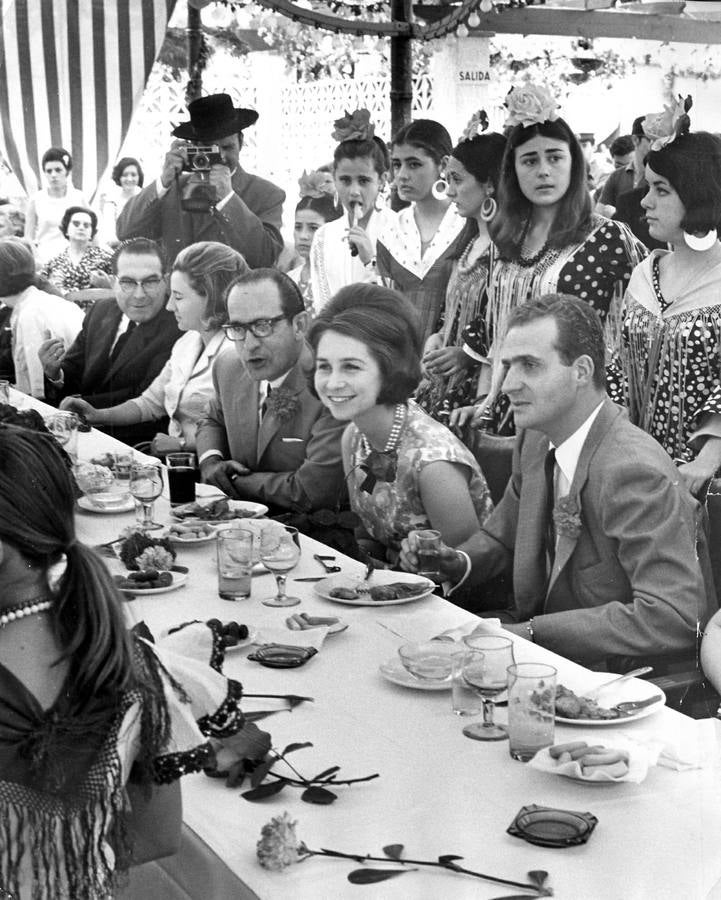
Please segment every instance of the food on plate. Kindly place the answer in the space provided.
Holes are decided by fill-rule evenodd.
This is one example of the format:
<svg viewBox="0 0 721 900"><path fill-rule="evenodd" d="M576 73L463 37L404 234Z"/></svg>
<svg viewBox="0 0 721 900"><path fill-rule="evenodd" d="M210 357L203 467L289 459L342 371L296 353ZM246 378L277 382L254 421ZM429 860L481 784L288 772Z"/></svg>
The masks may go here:
<svg viewBox="0 0 721 900"><path fill-rule="evenodd" d="M147 569L143 571L132 571L126 576L118 575L114 576L115 583L120 589L129 590L145 590L169 587L173 582L173 576L171 572L165 571L159 571L155 569Z"/></svg>
<svg viewBox="0 0 721 900"><path fill-rule="evenodd" d="M580 719L607 720L621 718L625 716L619 710L600 706L595 700L578 695L562 685L558 685L556 689L556 699L555 703L556 715L569 719Z"/></svg>
<svg viewBox="0 0 721 900"><path fill-rule="evenodd" d="M177 557L176 552L168 538L153 538L141 530L130 528L123 533L123 539L120 544L119 553L120 558L129 570L137 570L141 568L137 561L148 548L158 547L167 551L171 558L171 564L158 567L161 568L170 568Z"/></svg>
<svg viewBox="0 0 721 900"><path fill-rule="evenodd" d="M206 538L215 534L213 527L204 521L191 524L183 524L177 523L170 526L169 531L169 537L174 540L179 541L192 541Z"/></svg>
<svg viewBox="0 0 721 900"><path fill-rule="evenodd" d="M208 521L226 521L236 518L253 517L254 512L237 508L231 509L229 502L226 498L220 498L208 503L195 502L176 507L173 511L173 515L177 518L201 518Z"/></svg>
<svg viewBox="0 0 721 900"><path fill-rule="evenodd" d="M428 592L428 584L424 582L394 582L389 584L370 587L361 586L357 587L338 587L330 590L329 596L339 599L354 600L364 598L369 595L372 600L378 602L386 602L422 594Z"/></svg>
<svg viewBox="0 0 721 900"><path fill-rule="evenodd" d="M109 469L113 469L115 464L114 454L107 452L106 453L93 457L90 462L95 465L104 467Z"/></svg>
<svg viewBox="0 0 721 900"><path fill-rule="evenodd" d="M218 618L211 618L204 623L216 634L219 635L224 648L232 647L247 639L249 635L249 630L247 626L234 621L231 621L224 625ZM200 622L200 620L193 620L183 623L168 630L168 635L172 634L190 625L195 624Z"/></svg>
<svg viewBox="0 0 721 900"><path fill-rule="evenodd" d="M89 463L84 462L77 464L74 468L74 475L79 488L86 494L100 493L108 490L113 486L115 479L113 472L103 464L91 462Z"/></svg>
<svg viewBox="0 0 721 900"><path fill-rule="evenodd" d="M326 617L312 616L306 613L302 613L292 615L286 619L286 624L289 629L294 630L306 630L321 626L330 626L338 624L339 620L337 617Z"/></svg>
<svg viewBox="0 0 721 900"><path fill-rule="evenodd" d="M600 771L614 778L624 777L629 772L629 755L627 751L610 748L600 745L589 746L586 742L575 742L568 744L556 745L549 748L549 755L561 765L571 762L577 762L581 768L582 775L589 777Z"/></svg>

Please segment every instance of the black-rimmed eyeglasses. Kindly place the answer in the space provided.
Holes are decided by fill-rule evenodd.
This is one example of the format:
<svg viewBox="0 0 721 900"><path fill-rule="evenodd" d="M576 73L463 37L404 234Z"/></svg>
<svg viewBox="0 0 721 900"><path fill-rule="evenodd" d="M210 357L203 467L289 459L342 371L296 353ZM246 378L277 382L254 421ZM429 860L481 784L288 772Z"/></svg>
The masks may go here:
<svg viewBox="0 0 721 900"><path fill-rule="evenodd" d="M289 318L284 314L269 318L258 319L249 323L229 323L222 326L228 339L237 342L241 342L245 340L249 330L256 338L267 338L273 333L275 325L282 320Z"/></svg>
<svg viewBox="0 0 721 900"><path fill-rule="evenodd" d="M144 279L139 280L123 277L118 279L117 283L119 288L122 293L128 295L133 294L139 286L145 295L155 295L164 283L164 279L157 276L151 276Z"/></svg>

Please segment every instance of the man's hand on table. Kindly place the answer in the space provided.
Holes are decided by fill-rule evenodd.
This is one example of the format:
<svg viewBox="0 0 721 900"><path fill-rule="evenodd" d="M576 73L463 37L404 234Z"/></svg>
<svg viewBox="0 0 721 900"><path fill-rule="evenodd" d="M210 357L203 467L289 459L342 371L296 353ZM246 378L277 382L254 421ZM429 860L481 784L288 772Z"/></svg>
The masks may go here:
<svg viewBox="0 0 721 900"><path fill-rule="evenodd" d="M200 470L202 482L215 486L232 498L239 499L240 495L234 486L233 475L241 476L250 474L250 469L234 460L224 460L214 457L201 463Z"/></svg>
<svg viewBox="0 0 721 900"><path fill-rule="evenodd" d="M88 423L93 424L99 423L103 418L96 409L91 404L79 397L66 397L60 402L59 409L65 411L73 412L83 417Z"/></svg>
<svg viewBox="0 0 721 900"><path fill-rule="evenodd" d="M466 570L466 562L464 556L442 542L438 555L438 567L440 574L437 580L441 582L450 582L454 585L463 578ZM419 566L417 551L417 536L412 532L402 541L399 559L401 568L412 573L418 572Z"/></svg>

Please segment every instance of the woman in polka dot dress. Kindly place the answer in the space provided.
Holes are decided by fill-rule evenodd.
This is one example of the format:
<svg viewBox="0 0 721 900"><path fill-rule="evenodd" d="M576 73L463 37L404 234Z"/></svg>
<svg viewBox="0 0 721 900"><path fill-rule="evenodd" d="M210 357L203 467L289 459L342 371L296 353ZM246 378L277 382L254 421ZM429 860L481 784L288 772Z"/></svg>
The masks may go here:
<svg viewBox="0 0 721 900"><path fill-rule="evenodd" d="M508 94L509 117L505 125L512 125L502 167L498 213L489 228L498 252L489 280L488 303L477 320L469 325L464 336L467 348L488 364L479 381L479 400L475 407L466 407L456 413L460 424L470 417L473 425L478 424L488 404L483 395L496 393L491 383L492 345L494 338L504 334L509 313L516 305L552 292L570 293L588 302L605 322L616 296L620 299L633 269L646 255L646 249L625 225L594 214L586 177L586 166L581 146L567 123L556 114L556 101L543 89L529 85ZM497 403L496 418L503 415Z"/></svg>
<svg viewBox="0 0 721 900"><path fill-rule="evenodd" d="M687 133L687 116L683 116L679 137L648 154L645 173L649 188L642 201L652 238L670 243L672 251L656 250L634 270L625 297L621 357L626 380L626 395L631 419L658 440L679 465L680 472L691 491L697 494L721 466L721 253L717 229L721 227L721 138L706 132Z"/></svg>

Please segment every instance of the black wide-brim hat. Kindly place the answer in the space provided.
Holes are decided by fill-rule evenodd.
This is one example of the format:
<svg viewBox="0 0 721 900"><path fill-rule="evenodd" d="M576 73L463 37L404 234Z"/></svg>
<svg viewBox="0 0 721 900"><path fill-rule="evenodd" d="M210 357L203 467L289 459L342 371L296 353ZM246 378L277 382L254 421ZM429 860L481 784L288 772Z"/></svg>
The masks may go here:
<svg viewBox="0 0 721 900"><path fill-rule="evenodd" d="M254 110L234 107L230 96L226 94L213 94L193 101L188 105L189 121L180 124L171 132L175 137L198 142L211 142L235 134L256 122L259 114Z"/></svg>

